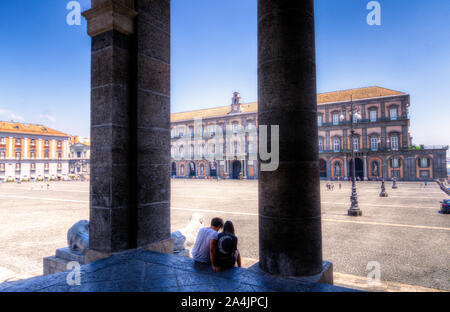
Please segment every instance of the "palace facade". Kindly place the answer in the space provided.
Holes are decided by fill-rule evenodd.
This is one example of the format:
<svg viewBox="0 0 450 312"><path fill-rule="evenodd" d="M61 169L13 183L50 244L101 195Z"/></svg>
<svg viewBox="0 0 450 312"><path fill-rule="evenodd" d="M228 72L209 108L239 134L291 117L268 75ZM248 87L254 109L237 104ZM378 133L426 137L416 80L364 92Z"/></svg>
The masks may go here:
<svg viewBox="0 0 450 312"><path fill-rule="evenodd" d="M421 181L447 178L446 154L449 146L416 146L412 144L409 113L410 95L405 93L380 87L363 88L318 94L318 121L319 133L320 173L321 178L330 180L347 179L352 176L352 143L355 153L355 174L362 180L394 179L408 181ZM252 134L258 126L257 113L257 103L242 104L240 94L235 91L231 105L216 108L171 114L171 130L172 176L180 178L203 178L215 177L239 179L257 179L258 165L256 155L257 137ZM351 106L357 113L353 119L354 136L351 135Z"/></svg>
<svg viewBox="0 0 450 312"><path fill-rule="evenodd" d="M29 124L10 122L0 122L0 181L5 182L21 181L54 180L66 179L69 171L69 153L70 149L69 142L69 135L42 125Z"/></svg>
<svg viewBox="0 0 450 312"><path fill-rule="evenodd" d="M77 179L82 177L87 178L90 176L90 139L78 136L74 136L70 138L69 171L70 177Z"/></svg>

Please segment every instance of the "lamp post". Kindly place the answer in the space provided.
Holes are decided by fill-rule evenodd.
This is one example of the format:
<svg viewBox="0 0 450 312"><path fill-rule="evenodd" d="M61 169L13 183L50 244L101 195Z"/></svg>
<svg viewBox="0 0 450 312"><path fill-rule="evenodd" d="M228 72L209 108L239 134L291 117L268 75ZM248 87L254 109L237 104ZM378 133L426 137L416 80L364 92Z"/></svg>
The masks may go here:
<svg viewBox="0 0 450 312"><path fill-rule="evenodd" d="M381 172L382 178L381 191L379 196L382 197L388 197L388 195L385 188L384 171L384 163L382 159L382 168ZM380 138L378 141L379 145L382 142Z"/></svg>
<svg viewBox="0 0 450 312"><path fill-rule="evenodd" d="M351 205L348 211L348 216L361 216L362 212L359 207L358 204L356 185L355 173L356 169L355 161L354 138L355 131L354 128L354 119L358 120L361 119L361 116L357 110L358 109L354 109L353 104L352 95L351 97L351 106L350 110L351 126L351 138L352 160L352 191L350 199L351 201ZM341 114L340 118L341 122L345 120L345 116Z"/></svg>
<svg viewBox="0 0 450 312"><path fill-rule="evenodd" d="M392 152L391 164L393 164L394 156L395 156L394 153L394 149L392 145L392 143L388 137L387 142L388 146L389 145ZM392 179L393 180L392 189L396 189L399 187L396 184L396 177L393 176Z"/></svg>

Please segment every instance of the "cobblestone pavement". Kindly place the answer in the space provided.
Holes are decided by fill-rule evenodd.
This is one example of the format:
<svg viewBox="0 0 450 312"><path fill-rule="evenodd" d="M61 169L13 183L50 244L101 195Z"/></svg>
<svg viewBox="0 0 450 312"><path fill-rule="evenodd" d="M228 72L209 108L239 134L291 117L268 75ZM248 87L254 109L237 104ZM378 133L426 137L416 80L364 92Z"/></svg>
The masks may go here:
<svg viewBox="0 0 450 312"><path fill-rule="evenodd" d="M349 206L350 183L344 182L340 191L338 183L334 183L334 191L327 191L323 182L322 187L323 239L323 259L333 262L336 284L346 286L378 291L426 291L430 289L450 290L450 215L438 214L439 202L447 196L433 184L424 189L420 183L398 183L399 189L393 190L390 183L386 184L389 198L378 197L380 183L370 182L358 182L359 203L364 215L358 218L347 217L346 213ZM55 183L51 190L41 189L41 184L0 184L0 223L9 225L0 227L0 280L31 277L42 273L42 258L54 254L55 249L66 246L66 231L74 223L81 219L89 219L88 196L88 183L76 182ZM239 247L242 254L250 263L258 258L257 181L232 181L172 180L172 231L184 227L193 213L200 211L208 220L216 215L234 221L239 239ZM364 284L368 273L367 264L372 261L380 263L381 286L369 288ZM299 210L302 201L299 197Z"/></svg>

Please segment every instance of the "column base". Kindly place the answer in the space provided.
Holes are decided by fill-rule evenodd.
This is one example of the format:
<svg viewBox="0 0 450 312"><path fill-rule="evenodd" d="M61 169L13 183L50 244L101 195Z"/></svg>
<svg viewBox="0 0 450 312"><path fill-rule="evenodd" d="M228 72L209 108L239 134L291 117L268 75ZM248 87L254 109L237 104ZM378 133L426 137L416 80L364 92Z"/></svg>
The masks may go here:
<svg viewBox="0 0 450 312"><path fill-rule="evenodd" d="M169 238L171 239L168 239L153 243L147 246L142 247L135 249L138 250L144 250L164 253L173 254L173 239ZM86 252L86 257L85 259L86 263L89 263L101 260L109 257L116 253L105 253L90 249L89 248ZM130 250L126 250L124 251L128 251Z"/></svg>
<svg viewBox="0 0 450 312"><path fill-rule="evenodd" d="M288 277L299 281L305 282L314 283L319 283L332 285L334 284L333 277L333 265L332 263L327 261L323 261L323 265L322 270L321 272L315 275L310 276L292 277ZM260 269L259 262L248 268L248 270L264 274L269 274Z"/></svg>
<svg viewBox="0 0 450 312"><path fill-rule="evenodd" d="M350 208L348 211L348 216L362 216L362 211L359 209L354 209Z"/></svg>

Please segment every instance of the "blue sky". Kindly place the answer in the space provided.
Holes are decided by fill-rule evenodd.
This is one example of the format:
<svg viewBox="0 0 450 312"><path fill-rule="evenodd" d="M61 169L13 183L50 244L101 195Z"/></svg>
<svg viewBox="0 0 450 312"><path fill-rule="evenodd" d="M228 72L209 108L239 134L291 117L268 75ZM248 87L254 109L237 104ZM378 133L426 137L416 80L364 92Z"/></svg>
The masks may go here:
<svg viewBox="0 0 450 312"><path fill-rule="evenodd" d="M316 34L318 91L323 92L375 85L406 92L411 95L411 132L416 144L450 144L450 18L450 1L436 0L381 0L381 26L369 26L366 22L368 0L316 0ZM69 26L66 22L68 0L16 0L1 2L0 10L0 120L14 120L32 123L40 123L74 135L89 136L90 110L90 39L87 35L85 21L79 26ZM257 101L257 47L256 0L172 0L172 111L175 112L230 104L232 91L240 91L244 102ZM88 8L90 0L79 1L84 9Z"/></svg>

